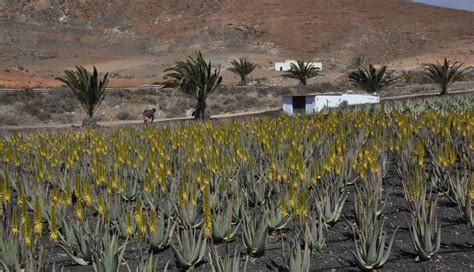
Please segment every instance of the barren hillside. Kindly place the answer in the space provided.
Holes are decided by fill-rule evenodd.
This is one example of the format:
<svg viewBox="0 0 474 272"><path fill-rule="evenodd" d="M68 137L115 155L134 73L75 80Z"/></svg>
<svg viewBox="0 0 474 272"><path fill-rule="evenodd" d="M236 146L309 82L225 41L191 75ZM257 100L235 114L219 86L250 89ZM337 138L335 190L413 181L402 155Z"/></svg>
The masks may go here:
<svg viewBox="0 0 474 272"><path fill-rule="evenodd" d="M20 86L53 86L59 84L53 79L65 69L78 65L96 65L100 71L112 72L114 86L135 85L139 83L161 80L161 71L175 61L196 50L201 50L217 64L226 65L230 59L243 55L249 56L261 65L253 76L259 78L275 77L271 70L273 62L289 58L301 58L322 61L328 76L344 72L353 55L365 54L371 63L388 63L395 67L414 67L424 62L436 60L444 56L474 64L474 13L434 7L401 0L294 0L290 1L264 0L153 0L32 0L1 0L0 6L0 85L9 87ZM225 81L230 82L237 80L229 76Z"/></svg>

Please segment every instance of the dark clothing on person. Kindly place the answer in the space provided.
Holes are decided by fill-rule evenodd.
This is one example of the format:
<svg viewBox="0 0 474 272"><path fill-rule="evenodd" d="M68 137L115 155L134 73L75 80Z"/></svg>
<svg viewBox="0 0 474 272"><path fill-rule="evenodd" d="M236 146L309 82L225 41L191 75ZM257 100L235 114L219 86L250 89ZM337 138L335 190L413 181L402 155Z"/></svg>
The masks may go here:
<svg viewBox="0 0 474 272"><path fill-rule="evenodd" d="M143 117L144 115L145 119L144 121L146 122L148 118L151 122L151 124L154 120L154 118L156 111L156 109L152 108L154 109L146 109L143 113Z"/></svg>

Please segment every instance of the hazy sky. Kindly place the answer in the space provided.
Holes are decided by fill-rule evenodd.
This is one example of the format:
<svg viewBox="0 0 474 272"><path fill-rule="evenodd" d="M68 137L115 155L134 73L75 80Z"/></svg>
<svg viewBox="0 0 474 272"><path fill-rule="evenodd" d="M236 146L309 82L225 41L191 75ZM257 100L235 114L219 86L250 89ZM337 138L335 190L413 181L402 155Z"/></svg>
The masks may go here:
<svg viewBox="0 0 474 272"><path fill-rule="evenodd" d="M418 2L423 3L446 7L461 9L472 11L474 11L474 0L416 0L413 2Z"/></svg>

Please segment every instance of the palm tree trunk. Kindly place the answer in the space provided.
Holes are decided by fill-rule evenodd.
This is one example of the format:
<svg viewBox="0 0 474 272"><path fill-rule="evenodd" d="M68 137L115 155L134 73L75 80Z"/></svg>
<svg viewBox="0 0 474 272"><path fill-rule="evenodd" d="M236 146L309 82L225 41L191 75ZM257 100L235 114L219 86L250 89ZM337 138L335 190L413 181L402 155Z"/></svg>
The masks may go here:
<svg viewBox="0 0 474 272"><path fill-rule="evenodd" d="M246 77L245 76L241 76L241 79L239 85L241 86L245 86L246 84Z"/></svg>
<svg viewBox="0 0 474 272"><path fill-rule="evenodd" d="M204 100L198 100L198 104L197 102L194 118L197 120L205 120L206 116L205 114L206 110L206 101Z"/></svg>
<svg viewBox="0 0 474 272"><path fill-rule="evenodd" d="M447 93L447 86L443 85L441 87L441 91L440 95L446 95Z"/></svg>
<svg viewBox="0 0 474 272"><path fill-rule="evenodd" d="M303 87L303 86L307 86L307 82L306 79L300 79L299 85Z"/></svg>

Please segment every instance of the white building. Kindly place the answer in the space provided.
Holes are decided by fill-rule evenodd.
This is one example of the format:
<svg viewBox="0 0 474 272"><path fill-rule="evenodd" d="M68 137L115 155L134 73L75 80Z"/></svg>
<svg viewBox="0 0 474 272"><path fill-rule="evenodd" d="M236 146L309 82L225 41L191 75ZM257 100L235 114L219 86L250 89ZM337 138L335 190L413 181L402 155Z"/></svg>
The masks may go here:
<svg viewBox="0 0 474 272"><path fill-rule="evenodd" d="M295 95L283 96L282 107L283 112L289 115L293 115L295 113L310 114L315 113L321 111L325 107L337 107L344 101L346 101L348 105L362 104L366 104L379 103L380 99L377 95L360 94L348 93L343 94L307 94Z"/></svg>
<svg viewBox="0 0 474 272"><path fill-rule="evenodd" d="M295 60L285 60L285 62L279 62L275 63L275 71L289 71L291 68L291 64L297 64L297 61ZM316 62L310 62L308 63L321 71L322 71L322 63ZM305 66L307 63L308 62L305 62Z"/></svg>

